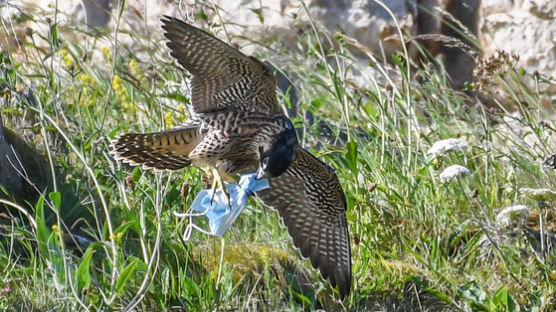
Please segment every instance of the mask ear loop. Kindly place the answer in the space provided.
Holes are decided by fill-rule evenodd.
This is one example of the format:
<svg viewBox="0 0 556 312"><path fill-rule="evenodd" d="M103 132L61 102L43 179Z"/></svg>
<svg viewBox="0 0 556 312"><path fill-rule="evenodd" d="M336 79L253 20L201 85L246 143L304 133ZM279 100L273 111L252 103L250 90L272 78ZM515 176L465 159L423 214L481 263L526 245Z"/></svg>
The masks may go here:
<svg viewBox="0 0 556 312"><path fill-rule="evenodd" d="M189 220L188 224L181 238L186 242L190 240L193 230L194 229L204 234L208 235L212 235L210 232L202 228L194 223L194 217L206 216L211 207L207 207L201 212L197 213L193 212L194 208L191 205L186 213L181 213L174 211L172 212L175 217L182 218L188 218Z"/></svg>
<svg viewBox="0 0 556 312"><path fill-rule="evenodd" d="M205 230L199 226L195 224L193 220L195 217L206 216L206 215L212 207L212 202L210 206L205 208L202 212L196 213L193 205L191 205L186 213L181 213L174 211L172 212L175 217L182 218L188 218L189 222L181 238L186 242L190 240L193 230L194 229L206 235L213 235L213 233ZM221 237L221 248L219 266L217 278L217 282L220 281L223 263L225 246L225 241L223 237ZM228 199L228 205L232 202ZM212 193L208 195L212 197Z"/></svg>

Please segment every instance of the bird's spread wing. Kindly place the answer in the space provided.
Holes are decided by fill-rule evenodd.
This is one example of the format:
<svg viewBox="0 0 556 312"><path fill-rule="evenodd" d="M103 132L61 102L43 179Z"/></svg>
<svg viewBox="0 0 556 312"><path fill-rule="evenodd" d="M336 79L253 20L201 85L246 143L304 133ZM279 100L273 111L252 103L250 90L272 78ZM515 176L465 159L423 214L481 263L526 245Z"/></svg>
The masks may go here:
<svg viewBox="0 0 556 312"><path fill-rule="evenodd" d="M192 84L192 103L194 111L198 113L205 113L228 108L274 114L282 113L276 97L276 81L270 70L262 63L255 58L246 56L222 41L197 28L187 24L175 18L164 16L162 28L166 31L165 35L170 41L166 44L171 50L171 55L177 59L179 63L193 75Z"/></svg>
<svg viewBox="0 0 556 312"><path fill-rule="evenodd" d="M337 177L332 169L305 150L300 148L297 152L294 161L285 173L278 177L269 179L270 188L256 193L263 203L277 210L296 246L304 257L308 257L315 268L319 268L323 278L329 278L333 287L338 286L342 298L349 293L351 284L351 254L348 228L345 214L346 210L346 202L344 193Z"/></svg>

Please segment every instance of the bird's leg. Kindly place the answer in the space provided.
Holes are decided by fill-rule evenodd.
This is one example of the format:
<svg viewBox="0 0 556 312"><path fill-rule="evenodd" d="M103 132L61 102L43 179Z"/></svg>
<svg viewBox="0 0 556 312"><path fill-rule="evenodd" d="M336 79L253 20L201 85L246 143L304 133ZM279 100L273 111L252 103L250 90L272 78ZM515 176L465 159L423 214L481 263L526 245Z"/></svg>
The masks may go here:
<svg viewBox="0 0 556 312"><path fill-rule="evenodd" d="M214 198L217 189L221 190L226 197L228 203L230 202L229 197L229 195L224 185L223 179L222 178L218 169L214 167L211 167L211 171L213 179L212 186L213 193L211 199L211 205Z"/></svg>
<svg viewBox="0 0 556 312"><path fill-rule="evenodd" d="M213 194L211 198L211 204L214 197L215 191L217 189L221 189L222 191L223 187L222 180L218 173L218 172L214 166L208 165L206 165L199 168L204 172L206 179L206 181L204 178L205 184L205 188L209 188L208 183L210 183L210 189L213 190Z"/></svg>
<svg viewBox="0 0 556 312"><path fill-rule="evenodd" d="M229 194L224 184L224 182L232 183L236 182L232 176L228 175L226 171L220 162L216 162L214 165L208 164L199 168L204 171L206 177L207 177L208 181L212 181L211 188L213 192L211 198L211 206L214 199L215 193L216 195L216 190L221 190L226 197L229 205L231 205Z"/></svg>
<svg viewBox="0 0 556 312"><path fill-rule="evenodd" d="M220 189L226 197L228 204L231 209L231 204L230 197L228 191L225 186L224 182L232 183L236 182L234 178L227 173L222 163L217 162L216 166L211 167L212 174L213 178L213 186L212 184L213 194L211 200L211 204L214 197L215 192L216 188Z"/></svg>

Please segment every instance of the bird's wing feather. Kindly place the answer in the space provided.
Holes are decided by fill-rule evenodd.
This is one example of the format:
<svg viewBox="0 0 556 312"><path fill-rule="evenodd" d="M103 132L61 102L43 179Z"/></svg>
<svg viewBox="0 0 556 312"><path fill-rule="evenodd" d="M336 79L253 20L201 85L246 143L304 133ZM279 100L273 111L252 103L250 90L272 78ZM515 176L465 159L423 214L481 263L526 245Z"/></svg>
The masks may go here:
<svg viewBox="0 0 556 312"><path fill-rule="evenodd" d="M171 50L171 55L177 59L179 63L193 75L192 84L192 103L195 113L205 113L228 108L241 110L263 112L269 114L276 114L282 112L276 97L276 81L269 69L262 63L253 57L249 57L218 39L199 29L172 17L164 16L162 28L166 31L165 35L170 41L166 44Z"/></svg>
<svg viewBox="0 0 556 312"><path fill-rule="evenodd" d="M332 169L305 150L300 148L297 152L294 161L285 173L278 177L269 179L270 188L256 193L262 202L278 211L294 243L304 257L308 257L315 268L319 268L323 277L329 279L333 287L338 285L341 297L345 297L349 293L351 285L351 255L348 226L345 215L346 209L346 202L344 193L337 177Z"/></svg>
<svg viewBox="0 0 556 312"><path fill-rule="evenodd" d="M188 166L192 162L187 155L202 141L202 135L198 124L193 123L165 131L153 133L138 133L140 134L129 133L116 137L111 143L111 148L110 152L114 157L132 165L142 165L144 169L149 169L153 168L159 170L169 169L174 170Z"/></svg>

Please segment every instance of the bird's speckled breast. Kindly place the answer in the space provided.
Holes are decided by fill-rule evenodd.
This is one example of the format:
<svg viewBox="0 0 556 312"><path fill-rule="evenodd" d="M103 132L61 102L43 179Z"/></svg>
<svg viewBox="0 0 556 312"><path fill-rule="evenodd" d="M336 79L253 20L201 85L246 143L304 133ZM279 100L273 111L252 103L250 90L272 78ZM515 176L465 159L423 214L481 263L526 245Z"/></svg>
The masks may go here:
<svg viewBox="0 0 556 312"><path fill-rule="evenodd" d="M259 163L258 154L258 149L260 145L270 144L272 137L281 131L284 126L283 115L270 116L262 113L245 111L239 111L223 110L220 112L215 112L208 114L203 114L200 116L202 120L201 133L218 132L222 139L230 141L230 149L221 156L220 160L224 163L225 171L230 174L238 173L242 174L255 171Z"/></svg>

